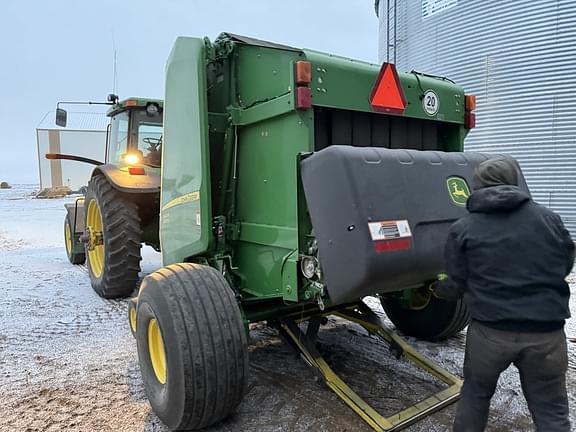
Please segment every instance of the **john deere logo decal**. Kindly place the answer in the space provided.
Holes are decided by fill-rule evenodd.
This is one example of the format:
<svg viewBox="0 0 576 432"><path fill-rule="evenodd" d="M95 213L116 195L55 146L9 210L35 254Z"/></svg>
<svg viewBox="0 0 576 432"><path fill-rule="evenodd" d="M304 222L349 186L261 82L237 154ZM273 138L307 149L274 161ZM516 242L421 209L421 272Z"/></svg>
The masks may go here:
<svg viewBox="0 0 576 432"><path fill-rule="evenodd" d="M447 179L447 185L450 196L453 202L457 205L461 206L465 206L468 199L470 195L470 191L468 186L466 182L463 178L459 177L451 177Z"/></svg>

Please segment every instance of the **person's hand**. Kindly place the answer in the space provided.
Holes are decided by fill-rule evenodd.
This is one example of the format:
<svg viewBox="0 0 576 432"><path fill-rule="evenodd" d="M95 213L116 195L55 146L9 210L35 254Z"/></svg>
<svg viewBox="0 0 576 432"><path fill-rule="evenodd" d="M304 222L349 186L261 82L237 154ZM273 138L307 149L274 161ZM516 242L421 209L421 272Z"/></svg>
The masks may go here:
<svg viewBox="0 0 576 432"><path fill-rule="evenodd" d="M444 281L448 279L448 275L445 273L439 273L437 276L436 280L435 280L431 283L430 284L428 288L431 293L434 297L439 298L438 294L437 294L436 290L438 283Z"/></svg>

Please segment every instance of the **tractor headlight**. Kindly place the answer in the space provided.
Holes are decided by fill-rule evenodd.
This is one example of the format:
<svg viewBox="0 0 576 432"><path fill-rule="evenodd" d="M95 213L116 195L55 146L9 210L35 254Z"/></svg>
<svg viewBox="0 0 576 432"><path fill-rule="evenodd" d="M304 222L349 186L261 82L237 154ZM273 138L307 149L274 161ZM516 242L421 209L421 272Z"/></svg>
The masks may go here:
<svg viewBox="0 0 576 432"><path fill-rule="evenodd" d="M318 260L314 257L306 256L301 259L301 270L303 275L308 279L312 279L317 273L319 265L318 264Z"/></svg>
<svg viewBox="0 0 576 432"><path fill-rule="evenodd" d="M140 162L140 158L137 154L131 153L129 153L124 156L124 160L127 164L132 165L138 164Z"/></svg>

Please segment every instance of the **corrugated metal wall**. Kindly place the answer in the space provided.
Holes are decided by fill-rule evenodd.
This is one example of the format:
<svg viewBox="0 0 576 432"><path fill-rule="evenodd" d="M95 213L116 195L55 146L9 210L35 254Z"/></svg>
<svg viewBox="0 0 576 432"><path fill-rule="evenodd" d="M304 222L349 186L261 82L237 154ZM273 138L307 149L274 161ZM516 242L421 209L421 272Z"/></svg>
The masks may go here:
<svg viewBox="0 0 576 432"><path fill-rule="evenodd" d="M477 94L477 127L466 139L466 150L509 153L519 160L535 199L559 212L576 239L576 0L509 0L495 1L461 0L382 0L376 2L380 20L380 60L385 61L388 53L395 53L399 70L409 71L413 69L448 77L465 87L467 93ZM394 3L396 3L396 40L389 38L391 48L387 49L388 24L394 29Z"/></svg>

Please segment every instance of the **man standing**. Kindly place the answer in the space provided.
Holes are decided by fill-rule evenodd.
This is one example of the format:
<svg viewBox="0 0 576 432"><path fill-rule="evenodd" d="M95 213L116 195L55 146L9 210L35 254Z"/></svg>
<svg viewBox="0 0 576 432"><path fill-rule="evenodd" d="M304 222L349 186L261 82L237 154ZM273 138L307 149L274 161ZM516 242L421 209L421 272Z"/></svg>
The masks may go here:
<svg viewBox="0 0 576 432"><path fill-rule="evenodd" d="M500 374L513 363L519 370L522 388L538 432L569 432L568 403L565 382L567 366L567 350L564 323L569 316L569 287L565 280L574 263L574 244L558 215L545 207L535 203L518 185L518 171L514 161L503 156L482 162L475 173L472 193L467 203L468 214L452 226L446 246L445 255L448 279L438 283L435 292L439 298L454 299L463 295L472 319L468 329L464 367L464 383L454 425L454 432L468 432L485 431L490 403Z"/></svg>

